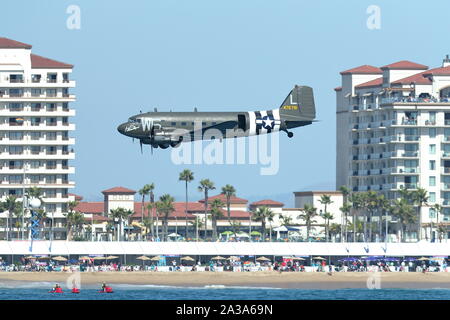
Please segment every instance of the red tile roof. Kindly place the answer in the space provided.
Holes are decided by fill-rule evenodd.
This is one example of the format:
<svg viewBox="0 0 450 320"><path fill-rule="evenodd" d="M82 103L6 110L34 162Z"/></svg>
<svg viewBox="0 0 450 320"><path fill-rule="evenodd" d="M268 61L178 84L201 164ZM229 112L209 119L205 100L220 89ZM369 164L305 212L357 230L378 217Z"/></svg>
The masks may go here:
<svg viewBox="0 0 450 320"><path fill-rule="evenodd" d="M20 42L10 39L2 37L0 37L0 48L20 48L31 49L32 47L31 45Z"/></svg>
<svg viewBox="0 0 450 320"><path fill-rule="evenodd" d="M270 206L283 207L284 205L284 203L283 203L268 199L264 200L263 200L251 203L250 206Z"/></svg>
<svg viewBox="0 0 450 320"><path fill-rule="evenodd" d="M423 70L428 69L428 66L427 66L420 64L415 63L410 61L404 60L403 60L381 67L380 69L384 70L385 69L391 69L410 70Z"/></svg>
<svg viewBox="0 0 450 320"><path fill-rule="evenodd" d="M192 216L192 213L203 212L204 212L204 205L197 202L188 202L188 217ZM185 202L174 202L174 208L177 213L177 215L185 216ZM133 214L133 217L141 217L142 212L141 211L142 206L142 202L135 202L134 204L134 208L135 214ZM148 215L148 211L147 206L150 202L145 202L144 205L144 217ZM152 214L155 215L155 209Z"/></svg>
<svg viewBox="0 0 450 320"><path fill-rule="evenodd" d="M73 209L76 211L78 211L84 213L93 213L102 214L104 211L104 202L81 202Z"/></svg>
<svg viewBox="0 0 450 320"><path fill-rule="evenodd" d="M220 199L225 205L227 201L225 194L218 194L220 195L212 196L208 197L208 203L210 203L216 199ZM230 203L233 204L247 204L248 202L248 200L241 198L233 196L230 199ZM201 203L204 203L204 199L202 199L198 201Z"/></svg>
<svg viewBox="0 0 450 320"><path fill-rule="evenodd" d="M119 186L121 187L116 187L112 188L102 191L103 194L117 193L134 194L136 193L136 191L126 188Z"/></svg>
<svg viewBox="0 0 450 320"><path fill-rule="evenodd" d="M88 217L87 216L84 220L87 222L85 223L91 223L93 219L94 221L95 222L103 222L110 221L111 219L105 216L101 215L94 214L93 217L94 218Z"/></svg>
<svg viewBox="0 0 450 320"><path fill-rule="evenodd" d="M37 68L45 68L45 69L49 68L66 69L66 68L71 69L73 68L73 65L61 62L47 58L33 54L31 54L31 67L36 69Z"/></svg>
<svg viewBox="0 0 450 320"><path fill-rule="evenodd" d="M450 66L446 66L448 67L441 67L428 70L424 72L424 75L450 75Z"/></svg>
<svg viewBox="0 0 450 320"><path fill-rule="evenodd" d="M83 197L72 193L68 193L69 197L70 196L76 197L75 198L76 201L80 201L84 198Z"/></svg>
<svg viewBox="0 0 450 320"><path fill-rule="evenodd" d="M426 71L409 76L392 82L392 84L399 84L408 85L412 83L419 84L431 84L432 81L427 77L423 76L433 70L428 70Z"/></svg>
<svg viewBox="0 0 450 320"><path fill-rule="evenodd" d="M250 212L237 210L230 210L230 217L233 218L249 218L250 216ZM219 220L227 220L228 218L227 210L222 210L223 216L218 219Z"/></svg>
<svg viewBox="0 0 450 320"><path fill-rule="evenodd" d="M341 75L348 74L382 74L382 70L376 67L368 65L363 65L361 66L347 70L340 72Z"/></svg>
<svg viewBox="0 0 450 320"><path fill-rule="evenodd" d="M354 87L357 88L365 88L381 86L383 82L383 78L382 77L360 84Z"/></svg>

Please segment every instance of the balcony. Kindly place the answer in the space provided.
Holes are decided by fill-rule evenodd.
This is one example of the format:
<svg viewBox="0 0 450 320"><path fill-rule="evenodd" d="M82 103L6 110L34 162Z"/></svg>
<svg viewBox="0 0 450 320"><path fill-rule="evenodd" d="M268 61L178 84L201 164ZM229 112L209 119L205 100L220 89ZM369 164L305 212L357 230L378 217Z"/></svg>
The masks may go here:
<svg viewBox="0 0 450 320"><path fill-rule="evenodd" d="M420 136L416 135L405 135L404 137L404 141L407 142L413 141L415 142L420 140Z"/></svg>
<svg viewBox="0 0 450 320"><path fill-rule="evenodd" d="M429 98L422 98L402 97L393 97L389 98L382 98L381 100L381 104L406 103L404 104L414 104L421 103L419 104L438 103L450 103L450 99L446 98L433 98L435 97Z"/></svg>
<svg viewBox="0 0 450 320"><path fill-rule="evenodd" d="M450 183L442 183L441 188L442 186L442 190L450 190Z"/></svg>
<svg viewBox="0 0 450 320"><path fill-rule="evenodd" d="M401 123L403 125L417 125L417 119L403 119Z"/></svg>
<svg viewBox="0 0 450 320"><path fill-rule="evenodd" d="M450 158L450 152L443 151L442 156L444 158Z"/></svg>
<svg viewBox="0 0 450 320"><path fill-rule="evenodd" d="M400 157L410 158L414 158L418 157L419 153L418 151L405 151L400 153Z"/></svg>
<svg viewBox="0 0 450 320"><path fill-rule="evenodd" d="M450 174L450 167L444 167L441 169L441 173L444 174Z"/></svg>

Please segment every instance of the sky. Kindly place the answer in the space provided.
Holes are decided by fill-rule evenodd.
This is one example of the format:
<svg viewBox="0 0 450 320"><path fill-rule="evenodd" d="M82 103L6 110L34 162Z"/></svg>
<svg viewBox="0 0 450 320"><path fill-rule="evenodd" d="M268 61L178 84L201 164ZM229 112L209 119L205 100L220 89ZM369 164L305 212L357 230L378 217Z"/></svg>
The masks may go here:
<svg viewBox="0 0 450 320"><path fill-rule="evenodd" d="M76 88L71 91L78 99L70 106L76 110L74 130L76 159L72 161L77 173L71 176L77 187L72 191L91 201L102 200L101 191L118 185L137 190L147 183L155 183L157 196L168 192L178 200L184 200L184 184L178 181L179 173L186 168L193 171L195 179L190 185L190 198L195 201L203 197L196 189L200 180L206 177L214 182L218 190L227 183L237 188L237 195L252 200L269 198L282 200L293 206L293 191L335 190L336 127L335 122L335 87L340 85L340 71L366 64L381 66L401 60L408 60L434 67L439 66L445 54L450 53L448 40L450 1L293 1L287 0L275 1L239 0L217 1L200 0L188 1L163 0L159 1L16 1L3 2L0 23L1 36L31 44L33 53L75 65L71 79L76 80ZM295 84L312 86L314 93L318 123L292 130L295 136L291 139L280 133L279 169L276 175L260 175L261 164L229 165L177 165L171 161L171 149L150 151L148 145L141 154L138 142L119 134L115 128L130 116L157 107L159 111L192 111L196 106L199 111L244 111L273 109L278 107ZM66 24L71 15L66 11L73 4L80 9L80 29L69 29ZM380 11L379 28L368 28L367 22L374 13L366 11L374 4Z"/></svg>

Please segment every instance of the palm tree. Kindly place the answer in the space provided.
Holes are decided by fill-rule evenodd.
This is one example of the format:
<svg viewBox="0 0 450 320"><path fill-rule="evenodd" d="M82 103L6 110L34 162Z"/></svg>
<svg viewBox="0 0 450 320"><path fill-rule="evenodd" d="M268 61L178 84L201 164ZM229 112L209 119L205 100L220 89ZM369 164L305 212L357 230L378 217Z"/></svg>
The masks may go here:
<svg viewBox="0 0 450 320"><path fill-rule="evenodd" d="M356 242L356 230L357 224L356 222L357 218L357 214L361 209L363 206L363 200L360 193L352 193L350 197L350 202L352 203L353 217L351 225L352 225L353 233L353 242Z"/></svg>
<svg viewBox="0 0 450 320"><path fill-rule="evenodd" d="M343 235L347 232L346 228L347 226L346 222L347 220L346 216L350 213L351 209L351 207L350 206L347 212L342 212L342 209L341 212L345 215L342 215L341 220L341 226L340 230L341 234L341 242L343 241L344 237ZM348 204L348 198L350 194L351 190L346 185L345 187L344 185L339 187L339 191L342 193L343 197L343 204L344 206ZM347 234L346 236L346 242L347 240ZM345 225L345 229L344 227Z"/></svg>
<svg viewBox="0 0 450 320"><path fill-rule="evenodd" d="M162 214L163 224L162 234L163 241L167 241L168 229L168 225L169 215L173 212L175 211L174 204L173 205L174 199L174 198L168 194L165 194L161 196L159 200L156 204L157 211Z"/></svg>
<svg viewBox="0 0 450 320"><path fill-rule="evenodd" d="M418 241L421 241L422 237L422 206L428 204L428 199L427 190L424 189L419 187L416 191L413 192L413 201L417 204L418 210Z"/></svg>
<svg viewBox="0 0 450 320"><path fill-rule="evenodd" d="M384 215L389 211L390 205L389 201L387 200L383 194L382 194L378 196L377 200L378 204L377 207L379 214L378 228L379 238L381 239L383 233L382 230L382 220ZM387 215L385 218L385 223L387 227ZM388 230L385 230L386 235L385 235L387 239L387 236Z"/></svg>
<svg viewBox="0 0 450 320"><path fill-rule="evenodd" d="M399 219L400 225L401 235L400 239L402 243L405 238L405 231L407 224L415 222L416 218L414 211L415 211L413 207L407 200L402 198L403 199L398 199L394 201L393 211L392 214Z"/></svg>
<svg viewBox="0 0 450 320"><path fill-rule="evenodd" d="M339 208L342 214L343 219L343 223L341 225L341 242L344 242L344 236L342 235L345 235L345 241L348 241L348 229L347 231L348 224L348 220L347 218L350 213L351 209L351 205L347 202L344 202L343 206Z"/></svg>
<svg viewBox="0 0 450 320"><path fill-rule="evenodd" d="M439 216L442 212L443 211L443 207L441 205L436 203L433 207L434 210L436 214L436 226L440 225L439 224ZM432 236L431 234L433 229L433 223L431 219L431 224L430 237L431 240Z"/></svg>
<svg viewBox="0 0 450 320"><path fill-rule="evenodd" d="M144 214L145 198L150 192L150 186L149 184L145 184L138 192L140 196L141 194L142 199L141 208L141 224L143 224L144 218Z"/></svg>
<svg viewBox="0 0 450 320"><path fill-rule="evenodd" d="M75 217L75 208L78 206L79 202L77 201L70 201L68 204L68 212L63 214L66 218L66 227L67 231L66 232L67 236L66 237L67 241L71 241L72 239L73 226L72 222L76 220Z"/></svg>
<svg viewBox="0 0 450 320"><path fill-rule="evenodd" d="M270 221L269 222L273 221L274 214L272 210L266 206L262 206L257 208L257 209L252 216L253 220L261 222L262 234L262 238L264 242L266 238L266 221Z"/></svg>
<svg viewBox="0 0 450 320"><path fill-rule="evenodd" d="M350 226L352 230L354 230L353 238L355 242L360 238L357 236L362 234L364 229L363 228L363 222L360 221L362 220L355 220L354 222L350 223Z"/></svg>
<svg viewBox="0 0 450 320"><path fill-rule="evenodd" d="M148 229L152 238L154 235L154 224L153 209L155 206L155 204L153 203L148 203L147 206L148 217L144 218L144 226L145 226L147 230L146 232L147 239L148 241Z"/></svg>
<svg viewBox="0 0 450 320"><path fill-rule="evenodd" d="M439 242L442 242L442 234L447 234L447 226L441 223L440 223L437 228L437 231Z"/></svg>
<svg viewBox="0 0 450 320"><path fill-rule="evenodd" d="M12 219L13 215L18 211L16 210L21 210L21 204L16 200L18 199L14 196L8 196L0 205L1 207L1 211L8 211L7 222L7 226L6 241L10 240L10 233L12 230L13 222L12 224Z"/></svg>
<svg viewBox="0 0 450 320"><path fill-rule="evenodd" d="M127 231L126 236L127 234L126 240L129 241L130 235L130 219L134 213L134 211L129 209L123 211L123 220L127 222Z"/></svg>
<svg viewBox="0 0 450 320"><path fill-rule="evenodd" d="M342 234L341 229L342 231L342 225L341 225L337 223L332 223L329 227L329 232L332 237L333 238L335 239L338 234Z"/></svg>
<svg viewBox="0 0 450 320"><path fill-rule="evenodd" d="M231 226L231 215L230 211L231 203L231 197L232 197L236 195L236 189L231 185L228 184L223 187L222 188L222 194L225 195L226 199L227 210L228 222Z"/></svg>
<svg viewBox="0 0 450 320"><path fill-rule="evenodd" d="M325 212L322 217L325 221L325 227L326 241L327 243L329 239L329 235L330 221L334 219L334 217L331 213Z"/></svg>
<svg viewBox="0 0 450 320"><path fill-rule="evenodd" d="M222 209L221 209L224 205L224 203L219 199L214 199L211 205L210 215L212 222L212 235L213 241L217 241L217 220L221 217L223 216Z"/></svg>
<svg viewBox="0 0 450 320"><path fill-rule="evenodd" d="M324 204L324 211L322 212L327 213L327 205L331 204L332 203L334 202L332 201L331 200L331 196L329 195L324 194L320 197L319 201L323 206Z"/></svg>
<svg viewBox="0 0 450 320"><path fill-rule="evenodd" d="M74 232L75 236L74 239L79 239L79 234L80 230L85 222L84 215L81 213L77 211L71 211L66 214L66 219L68 227L68 240L72 240L72 235Z"/></svg>
<svg viewBox="0 0 450 320"><path fill-rule="evenodd" d="M307 231L307 240L309 240L310 231L311 227L312 224L317 222L314 218L319 215L317 213L317 208L313 207L313 205L307 204L305 204L303 210L302 208L303 214L301 214L296 218L304 220L306 225Z"/></svg>
<svg viewBox="0 0 450 320"><path fill-rule="evenodd" d="M365 195L366 202L366 206L368 211L368 218L369 234L367 238L370 243L373 239L372 238L373 224L372 219L374 215L374 213L378 208L379 203L378 194L374 191L368 191Z"/></svg>
<svg viewBox="0 0 450 320"><path fill-rule="evenodd" d="M292 217L288 216L284 216L281 212L278 216L282 226L290 226L292 223L292 219L293 221Z"/></svg>
<svg viewBox="0 0 450 320"><path fill-rule="evenodd" d="M187 216L188 208L188 183L189 183L194 180L194 176L193 172L188 169L184 169L180 174L179 177L179 181L185 181L185 196L186 194L185 203L185 224L186 222L185 236L186 240L188 237L188 220Z"/></svg>
<svg viewBox="0 0 450 320"><path fill-rule="evenodd" d="M126 209L120 207L115 209L111 209L109 215L112 220L113 218L116 234L116 241L121 241L123 237L123 224L122 224ZM117 227L116 229L116 225L118 225Z"/></svg>
<svg viewBox="0 0 450 320"><path fill-rule="evenodd" d="M205 239L206 241L207 231L207 223L208 203L208 191L211 190L215 189L214 183L208 179L203 179L200 181L200 185L198 187L198 191L200 192L204 192L204 201L205 211L204 209L205 215L205 230L204 228L205 234Z"/></svg>
<svg viewBox="0 0 450 320"><path fill-rule="evenodd" d="M196 216L194 221L192 221L188 222L191 224L195 227L196 233L196 241L198 241L199 237L199 230L203 225L202 219L200 217Z"/></svg>

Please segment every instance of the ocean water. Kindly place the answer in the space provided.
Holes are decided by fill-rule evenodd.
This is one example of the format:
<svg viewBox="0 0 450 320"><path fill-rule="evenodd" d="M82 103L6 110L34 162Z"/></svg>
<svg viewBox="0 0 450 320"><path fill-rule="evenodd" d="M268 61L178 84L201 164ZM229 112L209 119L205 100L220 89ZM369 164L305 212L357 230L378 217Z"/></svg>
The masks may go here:
<svg viewBox="0 0 450 320"><path fill-rule="evenodd" d="M98 288L93 286L81 288L81 294L73 294L63 287L64 293L58 294L48 292L54 283L37 282L35 283L18 283L10 284L0 283L0 300L450 300L450 289L442 289L438 288L432 289L356 289L319 290L307 289L288 289L241 287L212 286L198 287L181 287L146 285L128 285L122 284L113 286L114 292L110 294L97 292Z"/></svg>

